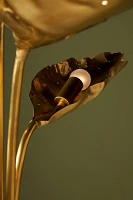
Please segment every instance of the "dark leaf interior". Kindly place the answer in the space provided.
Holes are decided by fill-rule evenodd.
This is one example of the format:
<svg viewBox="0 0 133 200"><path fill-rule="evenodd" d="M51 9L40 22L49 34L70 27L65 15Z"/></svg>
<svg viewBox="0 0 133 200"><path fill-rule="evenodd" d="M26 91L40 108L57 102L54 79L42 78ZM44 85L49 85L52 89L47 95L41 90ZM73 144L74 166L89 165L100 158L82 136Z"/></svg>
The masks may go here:
<svg viewBox="0 0 133 200"><path fill-rule="evenodd" d="M101 82L105 81L111 67L114 67L115 65L123 56L121 53L113 53L113 54L106 52L104 55L107 61L105 62L97 60L99 59L94 58L92 59L88 57L78 61L74 58L70 58L64 61L57 64L48 66L44 68L36 74L36 75L32 81L30 93L29 95L34 108L34 114L33 118L35 119L42 116L47 116L46 118L47 120L51 117L52 113L56 106L55 102L54 104L54 99L65 83L68 79L70 75L70 73L76 69L81 68L83 68L90 73L91 79L91 86ZM83 93L81 92L75 99L73 103L77 101L82 97Z"/></svg>

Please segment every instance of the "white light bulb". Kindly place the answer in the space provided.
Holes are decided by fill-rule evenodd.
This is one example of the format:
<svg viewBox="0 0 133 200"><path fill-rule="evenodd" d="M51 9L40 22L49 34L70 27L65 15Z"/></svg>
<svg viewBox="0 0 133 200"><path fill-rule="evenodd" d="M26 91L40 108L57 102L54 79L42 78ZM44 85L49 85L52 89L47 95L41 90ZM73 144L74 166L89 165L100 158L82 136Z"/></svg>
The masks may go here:
<svg viewBox="0 0 133 200"><path fill-rule="evenodd" d="M83 85L82 91L83 90L84 90L88 88L91 82L91 76L90 75L86 70L82 69L76 69L78 70L74 70L70 75L70 77L74 77L78 78L82 81Z"/></svg>

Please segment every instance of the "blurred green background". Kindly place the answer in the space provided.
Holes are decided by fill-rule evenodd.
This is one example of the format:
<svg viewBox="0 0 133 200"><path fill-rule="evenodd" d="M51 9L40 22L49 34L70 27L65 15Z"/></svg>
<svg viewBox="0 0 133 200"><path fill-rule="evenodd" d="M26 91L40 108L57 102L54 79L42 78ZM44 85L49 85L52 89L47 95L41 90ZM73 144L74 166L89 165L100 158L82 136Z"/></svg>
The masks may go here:
<svg viewBox="0 0 133 200"><path fill-rule="evenodd" d="M19 131L19 139L31 118L33 112L32 105L29 99L29 93L32 80L36 73L49 64L53 64L71 57L78 59L88 56L94 56L105 51L116 52L120 51L125 53L125 60L128 60L128 66L117 75L110 83L99 97L87 105L66 116L52 124L37 130L33 135L28 149L24 167L21 187L20 200L41 200L39 199L54 200L133 200L133 26L132 22L133 16L133 9L130 10L117 16L116 16L104 23L80 33L68 40L64 41L48 46L39 48L32 51L27 61L24 73L21 107ZM6 51L5 60L5 135L6 138L8 116L9 102L11 83L11 77L15 53L15 47L12 33L6 29L5 47Z"/></svg>

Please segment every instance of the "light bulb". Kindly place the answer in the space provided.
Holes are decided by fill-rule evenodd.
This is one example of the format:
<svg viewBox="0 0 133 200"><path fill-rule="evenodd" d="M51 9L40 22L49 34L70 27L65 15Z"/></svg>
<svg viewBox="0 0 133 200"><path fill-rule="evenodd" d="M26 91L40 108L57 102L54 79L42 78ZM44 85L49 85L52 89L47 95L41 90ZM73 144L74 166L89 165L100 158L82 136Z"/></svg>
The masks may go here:
<svg viewBox="0 0 133 200"><path fill-rule="evenodd" d="M91 82L91 76L90 75L86 70L82 69L77 69L73 71L70 75L70 77L74 77L80 79L83 84L83 86L82 90L84 90L88 88Z"/></svg>
<svg viewBox="0 0 133 200"><path fill-rule="evenodd" d="M87 89L89 86L91 82L91 78L89 73L86 70L82 69L76 69L78 70L74 70L70 75L70 76L63 87L55 98L54 100L57 105L57 110L59 107L59 109L68 105L72 103L73 103L74 100L81 91Z"/></svg>

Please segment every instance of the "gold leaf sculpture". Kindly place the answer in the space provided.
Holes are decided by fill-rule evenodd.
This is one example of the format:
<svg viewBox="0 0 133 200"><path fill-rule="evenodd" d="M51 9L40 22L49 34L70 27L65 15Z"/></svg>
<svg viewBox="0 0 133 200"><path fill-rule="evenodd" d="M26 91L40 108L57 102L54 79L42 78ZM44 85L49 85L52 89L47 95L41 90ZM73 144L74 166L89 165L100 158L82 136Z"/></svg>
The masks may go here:
<svg viewBox="0 0 133 200"><path fill-rule="evenodd" d="M84 59L81 61L77 61L72 58L57 64L58 72L51 76L50 74L55 67L53 65L41 71L33 80L30 93L30 97L34 107L34 117L28 125L22 137L17 150L17 142L19 115L20 102L23 72L26 60L31 50L38 47L51 44L70 37L86 29L96 25L121 12L131 8L133 5L133 0L83 0L0 0L0 112L0 190L0 200L18 200L21 176L24 159L27 147L31 136L35 129L41 126L43 126L56 120L68 113L89 102L99 95L108 83L126 64L123 60L123 54L119 53L114 54L106 53L101 54L91 59L87 58L89 65L84 63ZM83 68L86 67L86 70L94 70L94 77L92 74L92 84L86 91L79 94L76 98L73 103L63 108L57 112L52 112L54 105L52 99L48 98L44 104L44 97L41 92L43 82L39 74L44 73L45 78L44 83L46 88L51 92L51 90L46 83L51 83L51 78L60 84L55 85L52 92L54 96L57 92L55 91L60 89L66 81L68 77L69 71L73 70L74 65L70 66L70 61L72 60L76 63L75 67ZM4 67L3 63L4 57L3 52L4 30L4 26L8 27L12 32L16 47L16 52L12 77L12 82L10 103L8 132L7 143L6 172L6 180L4 180L4 163L3 159L4 155L4 143L3 139L4 133L3 127L4 119L3 105L4 97L4 86L3 82L4 74ZM37 105L37 101L41 105L40 109ZM69 66L64 65L68 61ZM96 67L100 66L100 70Z"/></svg>
<svg viewBox="0 0 133 200"><path fill-rule="evenodd" d="M32 81L31 90L29 95L33 105L34 109L34 115L33 119L39 121L41 120L41 124L46 124L55 120L56 120L64 115L69 112L88 103L99 95L105 87L112 79L117 73L123 69L127 63L123 59L123 54L118 52L119 53L112 53L106 52L96 56L93 58L88 57L78 61L74 58L70 58L62 62L48 66L44 68L39 72L37 74ZM90 87L85 90L80 92L78 96L74 99L73 103L55 113L53 113L56 106L54 99L58 93L62 88L68 79L71 72L79 68L84 69L90 74L91 78L91 82Z"/></svg>

